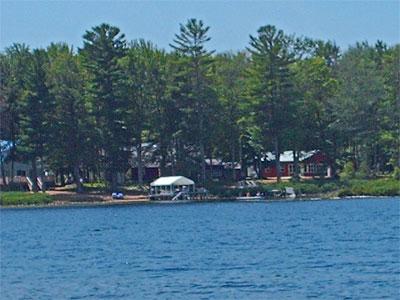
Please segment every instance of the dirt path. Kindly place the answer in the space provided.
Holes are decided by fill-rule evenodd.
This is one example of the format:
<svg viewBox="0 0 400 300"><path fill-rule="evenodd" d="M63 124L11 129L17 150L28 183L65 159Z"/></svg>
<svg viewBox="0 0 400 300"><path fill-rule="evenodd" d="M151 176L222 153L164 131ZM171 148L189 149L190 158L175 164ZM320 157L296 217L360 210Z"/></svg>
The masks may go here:
<svg viewBox="0 0 400 300"><path fill-rule="evenodd" d="M149 201L147 195L124 195L124 199L118 200L112 199L111 195L100 193L81 193L79 194L75 192L70 191L50 190L45 192L55 198L55 202L76 202L80 203L105 202L109 204L116 203L114 204L120 203L145 202Z"/></svg>

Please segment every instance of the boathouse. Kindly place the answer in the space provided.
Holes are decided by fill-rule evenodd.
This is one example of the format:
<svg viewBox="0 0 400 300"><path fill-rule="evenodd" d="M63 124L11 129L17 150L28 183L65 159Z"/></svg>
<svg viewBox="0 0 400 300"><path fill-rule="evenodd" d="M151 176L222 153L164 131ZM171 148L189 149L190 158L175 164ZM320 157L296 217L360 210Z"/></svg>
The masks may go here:
<svg viewBox="0 0 400 300"><path fill-rule="evenodd" d="M168 176L166 177L161 177L157 179L150 184L150 195L160 195L171 196L183 191L190 193L195 192L195 182L190 179L183 176Z"/></svg>

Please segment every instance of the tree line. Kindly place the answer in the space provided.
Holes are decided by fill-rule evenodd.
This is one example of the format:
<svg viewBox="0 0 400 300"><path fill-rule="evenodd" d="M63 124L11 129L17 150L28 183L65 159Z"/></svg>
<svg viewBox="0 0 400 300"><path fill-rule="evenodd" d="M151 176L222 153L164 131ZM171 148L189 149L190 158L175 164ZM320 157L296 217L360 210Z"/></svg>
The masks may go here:
<svg viewBox="0 0 400 300"><path fill-rule="evenodd" d="M206 159L219 158L231 162L240 162L243 169L252 164L260 171L265 152L272 151L277 155L276 166L280 180L279 154L286 150L292 150L295 158L295 179L298 175L296 164L301 150L319 149L329 156L335 174L342 170L363 176L373 176L391 172L400 167L399 45L389 47L380 40L374 46L362 41L342 52L334 42L312 39L288 34L270 25L261 27L250 39L248 47L240 52L217 53L207 48L209 27L200 20L190 19L181 25L170 45L172 50L168 52L145 40L135 40L129 43L117 27L105 24L94 27L83 35L83 46L76 51L66 43L53 43L45 49L31 49L23 44L13 44L0 54L1 99L10 118L8 123L1 133L2 139L11 140L15 145L10 156L11 160L23 159L31 162L34 176L38 171L38 161L60 174L73 174L79 192L82 186L78 179L91 173L108 182L113 190L117 185L117 174L128 170L133 158L138 168L139 183L143 183L143 143L158 145L154 154L158 157L161 175L179 174L189 176L204 184L211 178L206 169Z"/></svg>

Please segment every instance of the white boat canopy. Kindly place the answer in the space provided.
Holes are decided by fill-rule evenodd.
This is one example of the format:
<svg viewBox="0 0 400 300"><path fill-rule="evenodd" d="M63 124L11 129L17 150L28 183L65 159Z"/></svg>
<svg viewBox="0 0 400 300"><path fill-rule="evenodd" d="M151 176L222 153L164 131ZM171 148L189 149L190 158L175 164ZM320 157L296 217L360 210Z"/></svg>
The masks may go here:
<svg viewBox="0 0 400 300"><path fill-rule="evenodd" d="M157 179L150 184L151 187L172 186L191 186L195 184L192 180L183 176L169 176L165 177L161 177Z"/></svg>

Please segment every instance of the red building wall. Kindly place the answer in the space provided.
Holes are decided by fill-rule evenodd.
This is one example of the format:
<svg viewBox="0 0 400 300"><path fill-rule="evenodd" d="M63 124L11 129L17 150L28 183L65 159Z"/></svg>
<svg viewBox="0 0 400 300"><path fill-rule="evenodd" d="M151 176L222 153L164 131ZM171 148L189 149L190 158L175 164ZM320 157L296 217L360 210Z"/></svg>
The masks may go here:
<svg viewBox="0 0 400 300"><path fill-rule="evenodd" d="M306 176L314 176L318 174L318 172L312 173L309 169L311 168L307 168L306 165L314 164L316 166L327 165L329 164L329 160L327 156L321 152L318 152L309 158L301 162L299 162L299 165L304 168L305 172L301 175ZM272 162L263 170L262 175L263 178L266 179L269 177L276 177L277 175L275 164L276 163ZM286 177L288 177L292 175L289 171L290 165L293 165L293 162L281 162L280 164L282 169L281 174L281 176Z"/></svg>
<svg viewBox="0 0 400 300"><path fill-rule="evenodd" d="M317 152L316 154L309 158L303 161L302 163L304 166L308 165L313 164L318 167L321 167L325 165L325 167L329 164L329 160L327 156L321 152ZM319 173L316 168L316 171L314 172L309 171L305 170L306 171L302 174L305 176L312 176L319 175Z"/></svg>
<svg viewBox="0 0 400 300"><path fill-rule="evenodd" d="M277 172L275 164L271 164L264 169L262 175L265 179L269 177L275 177L277 176ZM290 163L286 163L282 162L280 163L281 167L281 176L285 177L290 176L289 173L289 164L292 164Z"/></svg>

